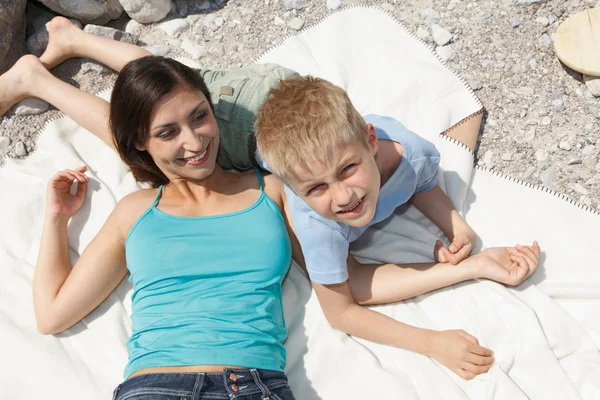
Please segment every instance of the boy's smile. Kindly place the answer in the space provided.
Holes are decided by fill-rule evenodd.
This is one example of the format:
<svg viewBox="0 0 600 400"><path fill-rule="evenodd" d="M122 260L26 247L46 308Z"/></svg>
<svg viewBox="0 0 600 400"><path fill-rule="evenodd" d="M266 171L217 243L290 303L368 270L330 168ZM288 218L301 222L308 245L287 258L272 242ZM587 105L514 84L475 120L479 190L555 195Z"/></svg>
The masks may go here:
<svg viewBox="0 0 600 400"><path fill-rule="evenodd" d="M324 218L357 227L364 226L371 221L375 213L381 180L379 170L374 157L377 151L377 139L374 129L368 125L368 146L360 142L354 142L348 143L332 151L327 161L308 161L303 165L299 165L294 168L293 178L288 179L288 183L295 193L305 201L307 205Z"/></svg>

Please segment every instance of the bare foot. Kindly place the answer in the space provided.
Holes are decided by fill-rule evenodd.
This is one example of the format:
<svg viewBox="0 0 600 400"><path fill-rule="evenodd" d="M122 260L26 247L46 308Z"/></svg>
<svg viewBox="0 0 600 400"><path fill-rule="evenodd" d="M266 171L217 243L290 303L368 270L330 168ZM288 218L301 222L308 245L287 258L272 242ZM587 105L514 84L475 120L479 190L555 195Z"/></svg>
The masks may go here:
<svg viewBox="0 0 600 400"><path fill-rule="evenodd" d="M72 46L76 35L82 32L81 29L72 23L67 18L61 17L54 17L49 23L47 28L49 33L49 40L48 45L45 51L39 58L42 63L49 70L60 64L70 58L76 56L73 51Z"/></svg>
<svg viewBox="0 0 600 400"><path fill-rule="evenodd" d="M49 74L41 63L38 58L32 55L25 55L18 60L12 68L0 76L0 116L3 115L17 103L25 98L34 96L34 89L38 86L39 78L45 74Z"/></svg>

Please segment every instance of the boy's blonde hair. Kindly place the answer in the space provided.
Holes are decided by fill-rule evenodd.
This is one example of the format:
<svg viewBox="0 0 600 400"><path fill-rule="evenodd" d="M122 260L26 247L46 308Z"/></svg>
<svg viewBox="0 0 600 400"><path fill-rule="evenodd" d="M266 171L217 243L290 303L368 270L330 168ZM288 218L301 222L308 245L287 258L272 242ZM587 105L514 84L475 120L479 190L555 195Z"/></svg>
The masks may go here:
<svg viewBox="0 0 600 400"><path fill-rule="evenodd" d="M260 109L255 123L256 137L259 154L273 173L286 182L294 175L293 167L297 165L308 165L315 162L324 163L336 149L351 142L359 142L367 146L366 122L354 107L345 91L339 87L323 79L307 76L292 78L280 81L279 85L271 90L268 98Z"/></svg>

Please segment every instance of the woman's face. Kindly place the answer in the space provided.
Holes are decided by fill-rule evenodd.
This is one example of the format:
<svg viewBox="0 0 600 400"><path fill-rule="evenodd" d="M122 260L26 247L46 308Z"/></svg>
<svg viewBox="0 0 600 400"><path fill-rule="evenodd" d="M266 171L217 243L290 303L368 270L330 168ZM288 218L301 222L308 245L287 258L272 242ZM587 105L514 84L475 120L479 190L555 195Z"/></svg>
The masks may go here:
<svg viewBox="0 0 600 400"><path fill-rule="evenodd" d="M202 180L211 175L214 171L219 144L219 130L208 100L201 91L180 84L170 93L162 98L156 105L151 115L150 120L149 137L144 145L137 148L142 151L146 149L158 167L167 177L171 181L182 179Z"/></svg>

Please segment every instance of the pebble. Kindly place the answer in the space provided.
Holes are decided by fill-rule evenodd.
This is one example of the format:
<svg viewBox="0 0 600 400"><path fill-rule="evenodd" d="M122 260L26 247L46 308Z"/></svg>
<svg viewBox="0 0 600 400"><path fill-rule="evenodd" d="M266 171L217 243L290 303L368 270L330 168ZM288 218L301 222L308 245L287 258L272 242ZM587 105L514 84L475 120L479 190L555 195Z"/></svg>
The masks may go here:
<svg viewBox="0 0 600 400"><path fill-rule="evenodd" d="M547 34L543 34L538 41L539 44L544 48L548 48L552 45L552 41L551 37Z"/></svg>
<svg viewBox="0 0 600 400"><path fill-rule="evenodd" d="M125 32L134 35L138 35L142 32L141 31L143 25L133 19L132 19L126 24L125 28Z"/></svg>
<svg viewBox="0 0 600 400"><path fill-rule="evenodd" d="M527 141L532 141L535 137L536 133L536 129L535 127L531 127L528 131L523 137L524 140Z"/></svg>
<svg viewBox="0 0 600 400"><path fill-rule="evenodd" d="M600 78L598 77L594 77L583 74L583 79L586 86L591 94L595 97L600 97Z"/></svg>
<svg viewBox="0 0 600 400"><path fill-rule="evenodd" d="M109 39L115 40L132 44L137 44L137 35L136 35L108 27L100 26L91 24L87 24L83 30L88 33L103 37Z"/></svg>
<svg viewBox="0 0 600 400"><path fill-rule="evenodd" d="M28 98L16 104L14 111L16 115L37 115L43 113L48 110L49 104L42 100L35 98Z"/></svg>
<svg viewBox="0 0 600 400"><path fill-rule="evenodd" d="M542 149L540 149L535 152L535 156L538 161L545 161L548 157L549 155L547 151Z"/></svg>
<svg viewBox="0 0 600 400"><path fill-rule="evenodd" d="M556 182L557 178L557 174L556 167L552 166L543 171L540 175L540 178L544 186L551 188L553 187Z"/></svg>
<svg viewBox="0 0 600 400"><path fill-rule="evenodd" d="M158 28L165 32L170 36L174 36L189 29L190 25L184 17L179 19L175 19L165 22L158 24Z"/></svg>
<svg viewBox="0 0 600 400"><path fill-rule="evenodd" d="M552 120L550 117L546 116L544 117L543 117L540 123L540 125L545 126L547 126L551 124Z"/></svg>
<svg viewBox="0 0 600 400"><path fill-rule="evenodd" d="M525 6L536 4L541 4L546 3L550 0L518 0L518 4L523 5L527 5Z"/></svg>
<svg viewBox="0 0 600 400"><path fill-rule="evenodd" d="M537 67L538 66L537 61L537 60L533 58L531 59L530 59L528 63L530 67L530 68L535 70Z"/></svg>
<svg viewBox="0 0 600 400"><path fill-rule="evenodd" d="M206 54L206 50L205 47L193 42L188 39L184 39L182 42L181 47L184 51L190 55L193 59L197 60L204 56Z"/></svg>
<svg viewBox="0 0 600 400"><path fill-rule="evenodd" d="M578 183L574 183L572 186L573 190L574 190L578 193L583 194L581 195L586 195L590 192L587 189L580 184Z"/></svg>
<svg viewBox="0 0 600 400"><path fill-rule="evenodd" d="M502 160L505 161L512 161L512 154L508 152L506 153L504 153L501 157Z"/></svg>
<svg viewBox="0 0 600 400"><path fill-rule="evenodd" d="M468 83L472 90L475 91L481 90L483 87L483 85L478 81L468 81Z"/></svg>
<svg viewBox="0 0 600 400"><path fill-rule="evenodd" d="M296 18L294 18L288 22L288 26L293 29L296 30L301 30L305 23L305 22L303 19L295 17Z"/></svg>
<svg viewBox="0 0 600 400"><path fill-rule="evenodd" d="M557 100L553 100L552 103L556 111L560 111L559 112L564 110L563 100L559 99L555 99Z"/></svg>
<svg viewBox="0 0 600 400"><path fill-rule="evenodd" d="M394 6L392 4L388 3L383 3L382 5L381 3L381 8L389 12L393 12L394 10Z"/></svg>
<svg viewBox="0 0 600 400"><path fill-rule="evenodd" d="M561 149L566 151L570 151L572 148L571 144L569 142L565 141L561 141L558 146Z"/></svg>
<svg viewBox="0 0 600 400"><path fill-rule="evenodd" d="M509 19L509 24L510 22L511 27L516 29L517 28L521 25L522 21L521 19L513 17Z"/></svg>
<svg viewBox="0 0 600 400"><path fill-rule="evenodd" d="M161 44L163 45L155 45L143 47L151 53L156 56L163 56L163 57L169 54L172 50L170 46L165 44Z"/></svg>
<svg viewBox="0 0 600 400"><path fill-rule="evenodd" d="M487 150L484 156L484 160L485 164L489 169L493 169L494 167L493 157L494 155L493 151L491 151Z"/></svg>
<svg viewBox="0 0 600 400"><path fill-rule="evenodd" d="M93 61L89 61L81 64L80 73L82 74L86 74L91 71L93 71L100 74L105 74L109 72L108 68L101 64L97 62Z"/></svg>
<svg viewBox="0 0 600 400"><path fill-rule="evenodd" d="M558 18L560 18L565 12L566 11L564 7L559 7L552 10L553 15L554 15Z"/></svg>
<svg viewBox="0 0 600 400"><path fill-rule="evenodd" d="M572 165L581 164L582 162L581 158L580 158L576 156L571 155L567 157L566 161L567 165Z"/></svg>
<svg viewBox="0 0 600 400"><path fill-rule="evenodd" d="M282 5L285 10L290 10L301 9L306 7L310 4L310 0L280 0L281 5Z"/></svg>
<svg viewBox="0 0 600 400"><path fill-rule="evenodd" d="M439 45L437 46L443 46L447 44L451 41L453 36L452 35L448 30L436 24L435 24L431 26L431 32L433 40Z"/></svg>
<svg viewBox="0 0 600 400"><path fill-rule="evenodd" d="M417 29L416 35L420 38L424 40L429 39L430 37L430 35L429 30L428 30L423 26L419 26Z"/></svg>
<svg viewBox="0 0 600 400"><path fill-rule="evenodd" d="M435 10L430 8L426 8L421 11L421 15L423 18L426 25L430 26L438 23L440 19L441 18L440 13Z"/></svg>
<svg viewBox="0 0 600 400"><path fill-rule="evenodd" d="M589 156L593 155L595 150L595 146L593 145L586 145L582 151L582 154L585 156Z"/></svg>
<svg viewBox="0 0 600 400"><path fill-rule="evenodd" d="M445 46L440 46L436 47L436 52L440 57L443 61L447 61L451 59L453 54L453 52L452 45L447 45Z"/></svg>
<svg viewBox="0 0 600 400"><path fill-rule="evenodd" d="M285 25L285 21L281 18L277 16L275 16L274 19L274 24L277 25Z"/></svg>
<svg viewBox="0 0 600 400"><path fill-rule="evenodd" d="M218 57L222 57L225 53L225 49L223 45L222 44L218 44L210 48L209 52L211 52L209 53Z"/></svg>
<svg viewBox="0 0 600 400"><path fill-rule="evenodd" d="M218 27L215 23L216 16L213 14L209 14L204 17L203 24L206 28L213 32L217 30L219 28Z"/></svg>
<svg viewBox="0 0 600 400"><path fill-rule="evenodd" d="M222 27L225 21L225 18L221 17L223 16L219 16L215 18L214 22L217 27Z"/></svg>
<svg viewBox="0 0 600 400"><path fill-rule="evenodd" d="M536 18L535 22L540 25L544 27L547 27L549 24L549 19L545 17L539 17L537 18Z"/></svg>
<svg viewBox="0 0 600 400"><path fill-rule="evenodd" d="M0 139L0 150L3 150L9 147L11 143L11 139L7 137L3 136L1 136Z"/></svg>
<svg viewBox="0 0 600 400"><path fill-rule="evenodd" d="M331 10L336 10L342 6L343 5L343 1L341 0L327 0L327 2L326 4L328 9Z"/></svg>
<svg viewBox="0 0 600 400"><path fill-rule="evenodd" d="M600 108L592 105L591 104L588 108L588 109L593 116L599 119L600 119Z"/></svg>
<svg viewBox="0 0 600 400"><path fill-rule="evenodd" d="M23 142L20 141L16 143L15 148L15 154L20 157L23 157L27 155L27 151L25 146Z"/></svg>

